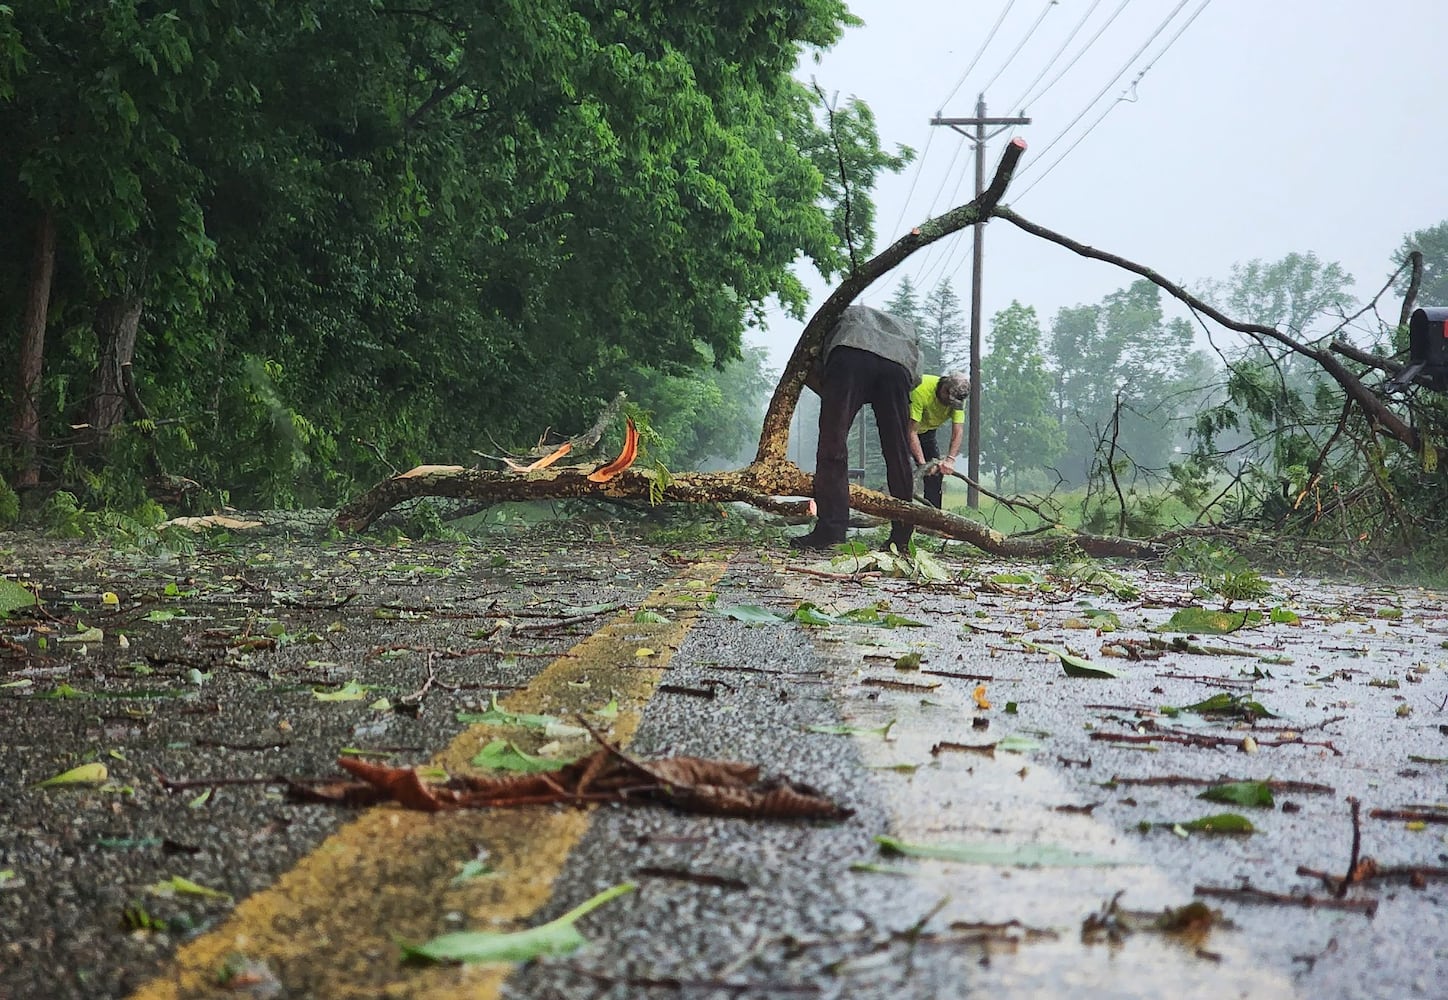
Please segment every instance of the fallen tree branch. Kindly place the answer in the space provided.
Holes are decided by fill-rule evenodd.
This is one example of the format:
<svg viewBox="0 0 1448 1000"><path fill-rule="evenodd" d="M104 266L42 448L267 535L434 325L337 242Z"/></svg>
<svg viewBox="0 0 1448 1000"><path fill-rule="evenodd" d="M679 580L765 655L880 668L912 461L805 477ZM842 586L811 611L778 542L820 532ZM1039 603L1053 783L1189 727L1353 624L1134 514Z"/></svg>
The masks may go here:
<svg viewBox="0 0 1448 1000"><path fill-rule="evenodd" d="M1349 398L1358 404L1371 421L1392 437L1416 451L1419 445L1416 431L1342 364L1330 351L1311 347L1271 326L1234 320L1154 270L1123 257L1096 249L1024 219L1009 208L997 206L992 212L996 216L1005 219L1028 233L1058 244L1082 256L1109 263L1142 276L1193 309L1209 317L1227 329L1273 340L1292 351L1312 360L1340 385Z"/></svg>

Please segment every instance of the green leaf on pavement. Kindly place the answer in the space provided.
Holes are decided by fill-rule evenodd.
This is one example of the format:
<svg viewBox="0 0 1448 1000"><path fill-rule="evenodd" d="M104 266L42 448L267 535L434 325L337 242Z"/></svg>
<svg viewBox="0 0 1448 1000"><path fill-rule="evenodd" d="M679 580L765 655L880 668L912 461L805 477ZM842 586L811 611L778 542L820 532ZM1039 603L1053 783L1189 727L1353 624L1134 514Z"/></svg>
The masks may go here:
<svg viewBox="0 0 1448 1000"><path fill-rule="evenodd" d="M155 895L168 896L176 895L228 901L233 898L230 894L204 886L180 876L174 876L168 879L157 882L148 887L148 891Z"/></svg>
<svg viewBox="0 0 1448 1000"><path fill-rule="evenodd" d="M838 620L843 623L891 628L902 627L926 627L926 623L889 612L882 612L879 608L872 606L844 612Z"/></svg>
<svg viewBox="0 0 1448 1000"><path fill-rule="evenodd" d="M501 726L513 726L542 731L564 725L559 717L543 714L513 713L500 708L496 695L492 695L490 709L481 713L457 713L457 720L467 724L485 724Z"/></svg>
<svg viewBox="0 0 1448 1000"><path fill-rule="evenodd" d="M1258 702L1245 695L1238 695L1222 692L1195 704L1180 707L1164 706L1162 710L1167 716L1174 716L1182 712L1190 712L1202 715L1218 715L1245 718L1278 718Z"/></svg>
<svg viewBox="0 0 1448 1000"><path fill-rule="evenodd" d="M1231 813L1223 813L1183 822L1158 822L1142 821L1139 826L1143 833L1155 827L1167 827L1184 835L1190 833L1198 833L1209 836L1224 835L1249 835L1255 832L1255 828L1249 820L1239 814Z"/></svg>
<svg viewBox="0 0 1448 1000"><path fill-rule="evenodd" d="M1158 630L1162 632L1171 632L1222 635L1234 632L1247 625L1259 624L1262 619L1262 613L1254 610L1235 611L1215 610L1200 607L1181 608Z"/></svg>
<svg viewBox="0 0 1448 1000"><path fill-rule="evenodd" d="M314 698L319 701L329 702L359 701L368 697L368 687L360 684L354 680L347 683L335 691L330 692L317 689L313 690Z"/></svg>
<svg viewBox="0 0 1448 1000"><path fill-rule="evenodd" d="M1049 844L951 843L926 845L909 843L887 835L878 835L875 839L883 854L952 861L966 863L1030 868L1045 867L1101 867L1125 864L1122 860L1079 852Z"/></svg>
<svg viewBox="0 0 1448 1000"><path fill-rule="evenodd" d="M97 762L77 766L38 783L35 787L42 788L97 784L105 783L109 776L106 765Z"/></svg>
<svg viewBox="0 0 1448 1000"><path fill-rule="evenodd" d="M555 771L566 767L572 760L546 758L530 755L519 749L512 741L502 740L494 740L486 745L470 761L474 765L491 769L520 773L538 773Z"/></svg>
<svg viewBox="0 0 1448 1000"><path fill-rule="evenodd" d="M829 626L836 623L836 619L823 613L813 602L803 602L796 608L791 617L797 623L813 626Z"/></svg>
<svg viewBox="0 0 1448 1000"><path fill-rule="evenodd" d="M1126 674L1118 669L1090 661L1065 651L1049 647L1026 643L1026 647L1056 655L1060 660L1065 674L1070 677L1085 678L1121 678Z"/></svg>
<svg viewBox="0 0 1448 1000"><path fill-rule="evenodd" d="M1270 808L1274 806L1274 797L1270 786L1264 782L1247 781L1243 782L1230 782L1212 786L1200 793L1197 797L1204 800L1227 803L1247 807L1255 807Z"/></svg>
<svg viewBox="0 0 1448 1000"><path fill-rule="evenodd" d="M417 945L399 942L405 958L424 961L473 963L482 962L520 962L547 955L567 955L585 945L587 941L574 925L581 918L593 910L634 889L634 883L623 883L602 892L555 920L539 926L515 932L466 931L446 934Z"/></svg>
<svg viewBox="0 0 1448 1000"><path fill-rule="evenodd" d="M81 629L73 634L62 636L57 641L64 643L95 643L104 641L104 633L102 629L95 627Z"/></svg>
<svg viewBox="0 0 1448 1000"><path fill-rule="evenodd" d="M651 624L666 624L670 623L670 619L663 615L655 611L648 609L641 609L634 614L633 619L634 623Z"/></svg>
<svg viewBox="0 0 1448 1000"><path fill-rule="evenodd" d="M1278 607L1272 609L1270 613L1270 621L1275 624L1299 624L1301 619L1298 615L1289 609L1284 607Z"/></svg>
<svg viewBox="0 0 1448 1000"><path fill-rule="evenodd" d="M716 605L710 609L711 613L749 624L777 624L789 619L789 615L783 616L757 605L748 604L744 605Z"/></svg>
<svg viewBox="0 0 1448 1000"><path fill-rule="evenodd" d="M883 739L888 737L888 733L895 723L893 719L879 727L861 727L844 724L819 724L806 727L807 732L832 735L869 736L878 736Z"/></svg>
<svg viewBox="0 0 1448 1000"><path fill-rule="evenodd" d="M10 580L0 579L0 618L6 618L13 612L22 608L30 607L37 604L37 599L32 591L20 584Z"/></svg>
<svg viewBox="0 0 1448 1000"><path fill-rule="evenodd" d="M463 864L459 873L450 880L450 885L457 886L478 878L496 874L496 872L488 862L480 859L473 859Z"/></svg>
<svg viewBox="0 0 1448 1000"><path fill-rule="evenodd" d="M1003 752L1028 753L1041 749L1043 744L1035 738L1019 734L1012 734L1004 737L995 744L996 750Z"/></svg>

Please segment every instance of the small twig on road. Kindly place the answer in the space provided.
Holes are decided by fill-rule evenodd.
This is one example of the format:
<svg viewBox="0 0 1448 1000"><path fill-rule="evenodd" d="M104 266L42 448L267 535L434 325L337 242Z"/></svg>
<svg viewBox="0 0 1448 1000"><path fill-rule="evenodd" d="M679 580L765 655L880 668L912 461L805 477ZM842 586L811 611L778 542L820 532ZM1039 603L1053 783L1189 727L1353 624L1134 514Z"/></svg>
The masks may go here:
<svg viewBox="0 0 1448 1000"><path fill-rule="evenodd" d="M700 687L691 687L675 684L661 684L656 689L656 693L667 693L713 700L717 697L717 690L716 686Z"/></svg>
<svg viewBox="0 0 1448 1000"><path fill-rule="evenodd" d="M928 692L933 691L940 687L939 683L922 683L884 678L869 677L861 680L861 686L870 686L902 691Z"/></svg>
<svg viewBox="0 0 1448 1000"><path fill-rule="evenodd" d="M1448 880L1448 867L1407 865L1381 866L1370 857L1362 860L1350 881L1354 883L1400 879L1407 880L1414 888L1424 888L1429 881ZM1335 892L1341 891L1342 879L1330 873L1300 865L1295 872L1300 875L1320 879L1326 888Z"/></svg>
<svg viewBox="0 0 1448 1000"><path fill-rule="evenodd" d="M1271 780L1259 781L1252 779L1221 777L1212 779L1178 775L1165 775L1136 778L1113 776L1107 785L1137 785L1142 786L1165 785L1210 785L1251 782L1264 785L1274 792L1335 794L1335 789L1329 785L1289 780Z"/></svg>
<svg viewBox="0 0 1448 1000"><path fill-rule="evenodd" d="M849 573L834 573L786 563L785 570L837 581L858 582L867 578L879 577L883 575L881 571L872 570Z"/></svg>
<svg viewBox="0 0 1448 1000"><path fill-rule="evenodd" d="M1314 896L1310 894L1300 895L1286 894L1257 889L1245 883L1239 887L1218 887L1198 885L1194 887L1194 895L1222 898L1244 903L1257 903L1277 905L1290 905L1303 907L1342 910L1361 913L1370 917L1375 914L1378 904L1376 899L1353 900Z"/></svg>
<svg viewBox="0 0 1448 1000"><path fill-rule="evenodd" d="M1371 818L1397 821L1430 823L1435 824L1448 824L1448 813L1430 811L1406 809L1373 809L1369 814Z"/></svg>
<svg viewBox="0 0 1448 1000"><path fill-rule="evenodd" d="M993 675L949 671L921 669L920 673L925 675L945 677L955 679L979 681L994 681L998 679ZM998 678L1002 681L1018 681L1020 678Z"/></svg>
<svg viewBox="0 0 1448 1000"><path fill-rule="evenodd" d="M1203 747L1240 746L1241 737L1229 737L1206 734L1183 734L1164 732L1145 734L1092 732L1089 739L1113 742L1136 743L1169 742ZM1300 739L1256 740L1258 746L1281 746L1286 745L1319 746L1330 750L1334 755L1341 756L1341 752L1330 741L1308 741ZM1448 823L1448 815L1442 821Z"/></svg>
<svg viewBox="0 0 1448 1000"><path fill-rule="evenodd" d="M625 986L635 989L659 989L674 992L720 992L736 995L746 993L761 996L796 995L819 995L822 988L814 984L765 981L746 981L731 979L698 980L668 977L619 976L599 970L590 969L576 963L565 963L567 969L609 987Z"/></svg>
<svg viewBox="0 0 1448 1000"><path fill-rule="evenodd" d="M687 869L655 866L643 866L635 869L635 874L642 877L649 877L681 881L729 890L746 890L750 887L748 883L741 879L709 873L691 871Z"/></svg>
<svg viewBox="0 0 1448 1000"><path fill-rule="evenodd" d="M513 631L515 635L534 633L540 633L584 623L604 615L615 613L622 608L623 604L610 604L597 611L572 615L549 622L535 625L520 626Z"/></svg>
<svg viewBox="0 0 1448 1000"><path fill-rule="evenodd" d="M1349 866L1336 891L1336 897L1345 898L1349 886L1356 878L1359 866L1361 846L1360 801L1354 796L1348 796L1347 800L1350 804L1352 824L1352 840Z"/></svg>
<svg viewBox="0 0 1448 1000"><path fill-rule="evenodd" d="M423 700L436 681L435 652L429 650L427 654L426 667L427 675L421 687L411 694L403 696L398 699L398 706L414 714L421 709L421 705Z"/></svg>
<svg viewBox="0 0 1448 1000"><path fill-rule="evenodd" d="M518 650L510 650L499 647L479 647L456 650L423 646L401 645L372 647L369 656L378 656L392 652L415 652L433 655L446 659L459 659L473 656L490 655L506 658L553 658L557 659L574 657L578 654L563 652L534 652Z"/></svg>

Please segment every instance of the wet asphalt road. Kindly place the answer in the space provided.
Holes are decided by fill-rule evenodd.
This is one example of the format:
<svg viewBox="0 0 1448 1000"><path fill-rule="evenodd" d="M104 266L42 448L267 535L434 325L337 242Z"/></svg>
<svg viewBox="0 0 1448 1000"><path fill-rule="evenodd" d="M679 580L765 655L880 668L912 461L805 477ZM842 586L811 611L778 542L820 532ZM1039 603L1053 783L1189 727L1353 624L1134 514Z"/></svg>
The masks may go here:
<svg viewBox="0 0 1448 1000"><path fill-rule="evenodd" d="M6 785L0 839L0 997L124 997L161 975L177 947L220 926L242 899L269 887L354 815L346 809L286 802L274 777L329 776L343 747L389 755L388 763L425 764L465 727L455 717L530 684L543 666L699 561L723 561L713 609L753 605L788 613L806 599L831 614L882 605L924 627L745 623L706 610L683 635L629 747L634 754L679 753L744 760L809 783L856 811L842 823L726 819L611 806L594 811L540 911L511 926L531 926L625 880L640 887L585 919L586 949L518 967L501 988L510 997L758 996L917 997L991 996L1434 997L1448 971L1445 782L1448 777L1448 609L1439 593L1274 580L1274 596L1250 607L1291 609L1299 620L1195 640L1218 651L1137 661L1103 658L1104 644L1146 640L1189 596L1187 578L1115 570L1139 595L1118 597L1087 578L944 555L951 582L929 585L881 576L835 580L790 563L780 544L702 544L687 530L579 520L492 532L461 543L393 546L275 528L178 557L97 553L85 544L0 534L0 569L41 589L47 610L37 623L0 621L0 772ZM417 995L395 953L378 953L376 979L349 994L322 974L274 961L250 991L213 987L186 995ZM1346 909L1246 900L1236 889L1332 897L1305 868L1344 873L1354 840L1349 796L1359 800L1361 853L1420 875L1351 886ZM904 859L881 853L880 834L923 845L1075 851L1075 866ZM1164 937L1119 913L1179 907L1197 898L1221 914L1202 937ZM1222 778L1298 782L1263 810L1199 801L1199 781ZM1160 712L1223 693L1249 696L1279 717L1247 723ZM1183 836L1171 826L1225 810L1249 817L1252 836ZM1124 672L1120 679L1065 677L1060 660L1021 641L1071 651ZM83 762L106 764L106 784L42 790L35 783ZM156 894L151 887L177 874L231 899ZM1117 630L1098 634L1087 611L1116 613ZM457 915L437 911L433 933L457 929ZM1083 922L1102 913L1103 932L1083 943ZM84 627L104 630L99 640L61 643ZM1372 811L1413 809L1417 822L1371 815ZM346 885L337 896L363 896L382 889ZM895 666L906 653L919 653L919 670ZM803 566L845 577L850 566ZM809 730L846 724L857 736Z"/></svg>

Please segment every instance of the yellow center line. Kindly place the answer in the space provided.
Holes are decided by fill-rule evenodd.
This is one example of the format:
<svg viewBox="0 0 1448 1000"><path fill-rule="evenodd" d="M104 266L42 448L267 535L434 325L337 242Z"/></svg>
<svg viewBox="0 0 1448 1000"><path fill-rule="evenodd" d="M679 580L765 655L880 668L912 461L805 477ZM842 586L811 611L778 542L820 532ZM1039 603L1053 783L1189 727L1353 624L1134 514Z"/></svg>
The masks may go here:
<svg viewBox="0 0 1448 1000"><path fill-rule="evenodd" d="M223 970L247 963L276 977L289 995L337 998L409 998L484 1000L497 995L511 965L402 967L396 939L418 942L455 929L515 930L547 903L564 860L588 828L592 810L561 806L425 814L379 805L340 828L269 887L241 901L221 926L179 948L169 971L137 990L131 1000L172 1000L214 994ZM623 616L582 641L539 673L527 687L499 702L505 711L570 717L617 700L619 710L608 735L620 747L629 744L671 657L696 619L699 600L725 572L724 563L695 563L651 593L643 606L668 611L669 624L639 624ZM519 733L477 724L463 732L432 761L454 773L469 770L468 761L491 739ZM462 864L483 853L496 874L452 883ZM641 646L656 651L650 657L637 656Z"/></svg>

